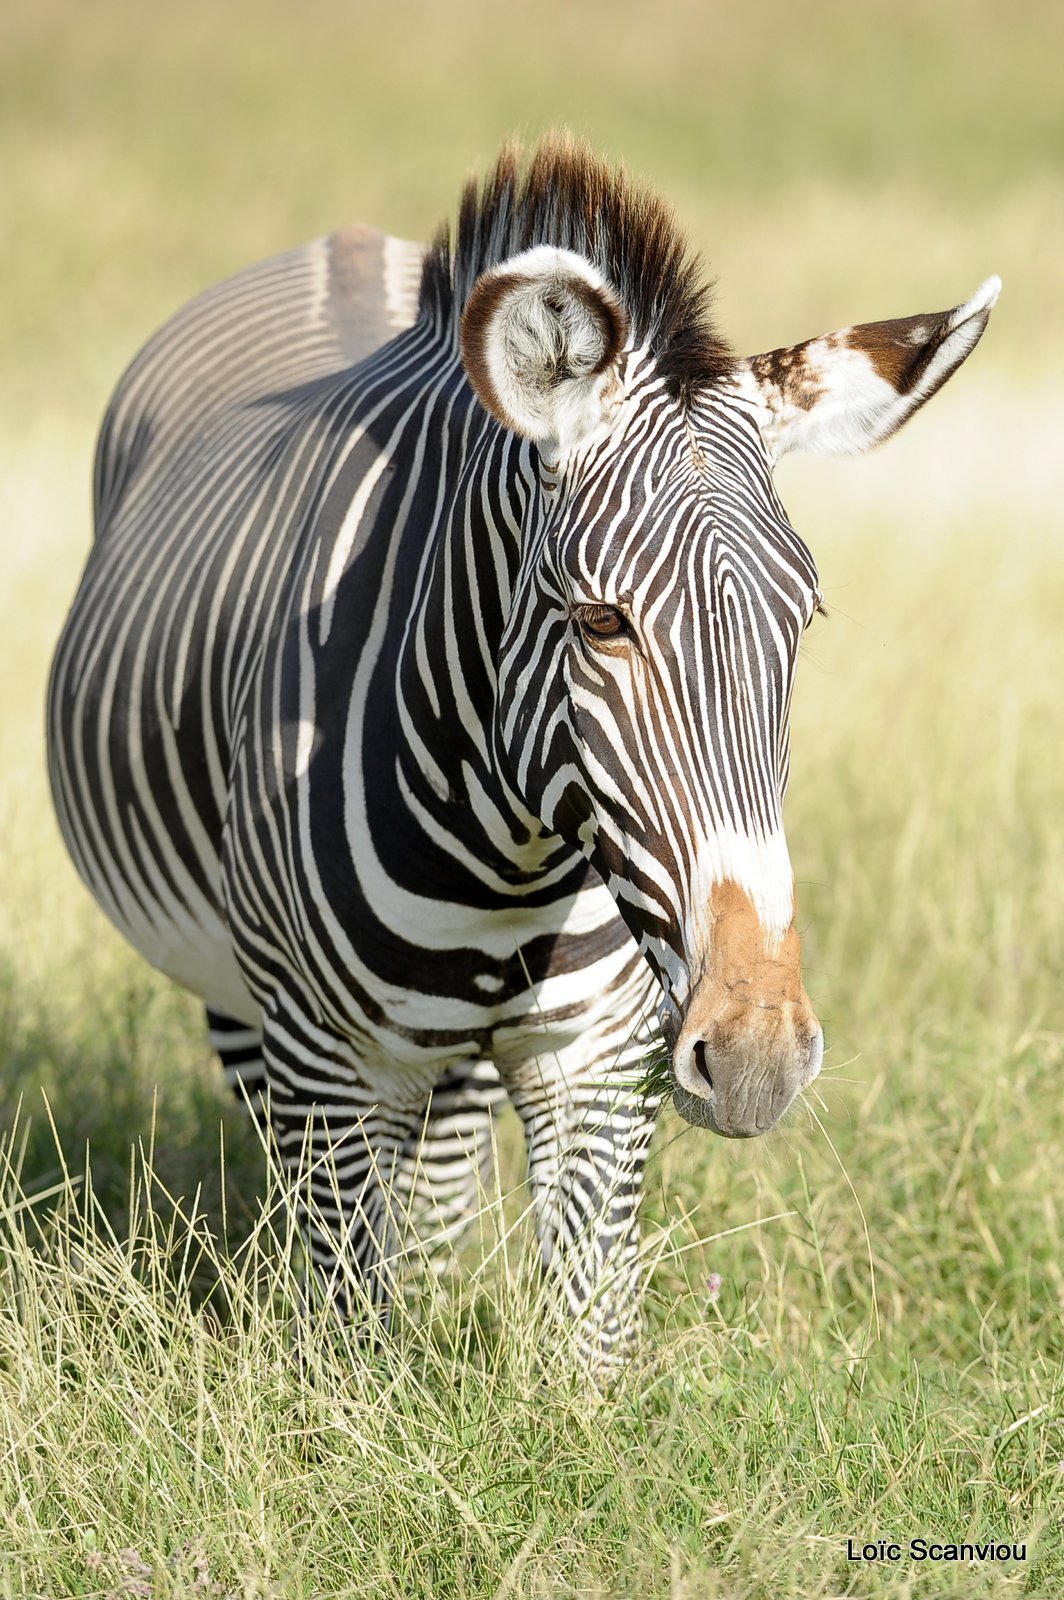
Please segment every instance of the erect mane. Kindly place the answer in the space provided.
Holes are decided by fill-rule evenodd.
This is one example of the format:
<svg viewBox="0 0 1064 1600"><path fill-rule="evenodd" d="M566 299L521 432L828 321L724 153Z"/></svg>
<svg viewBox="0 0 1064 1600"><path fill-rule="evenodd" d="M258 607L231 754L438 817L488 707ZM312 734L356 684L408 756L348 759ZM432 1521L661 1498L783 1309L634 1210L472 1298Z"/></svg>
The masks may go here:
<svg viewBox="0 0 1064 1600"><path fill-rule="evenodd" d="M462 310L477 278L488 268L536 245L547 244L578 252L592 262L613 285L629 317L636 345L647 345L670 391L685 402L694 391L729 372L732 354L710 318L710 289L669 208L656 194L634 186L622 172L613 171L583 143L565 135L552 135L537 147L527 162L516 143L504 148L493 171L479 184L469 180L462 194L455 233L444 223L427 255L421 289L421 310L455 339Z"/></svg>

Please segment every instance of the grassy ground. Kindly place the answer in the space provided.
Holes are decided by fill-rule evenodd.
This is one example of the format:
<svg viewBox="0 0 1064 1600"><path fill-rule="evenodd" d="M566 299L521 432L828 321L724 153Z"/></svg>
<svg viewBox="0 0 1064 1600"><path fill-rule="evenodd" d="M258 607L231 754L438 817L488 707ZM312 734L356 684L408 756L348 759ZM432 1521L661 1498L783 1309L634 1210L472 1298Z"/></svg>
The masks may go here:
<svg viewBox="0 0 1064 1600"><path fill-rule="evenodd" d="M4 292L0 312L0 614L0 1020L0 1594L760 1597L1064 1594L1062 1344L1064 847L1061 834L1064 565L1059 536L1061 406L1053 386L1061 231L1060 8L979 4L727 8L672 4L660 28L631 6L526 9L361 7L144 10L104 0L89 11L13 0L0 40ZM818 1097L769 1139L734 1148L665 1120L652 1158L646 1224L652 1271L646 1343L630 1379L601 1404L538 1355L536 1294L517 1230L504 1249L472 1250L456 1282L414 1295L385 1354L323 1348L310 1383L287 1355L284 1233L254 1137L221 1095L194 1005L124 952L82 896L54 835L41 768L40 705L46 662L85 547L91 436L108 389L144 334L190 291L257 256L359 216L422 237L449 208L458 178L518 123L534 131L559 117L578 124L669 192L722 278L722 319L741 346L765 347L853 319L947 305L997 269L1007 285L983 349L908 432L866 461L785 464L779 485L818 557L831 615L810 634L795 712L790 826L810 986L831 1044ZM846 1539L1025 1540L1028 1561L1011 1565L849 1564ZM509 1129L505 1181L519 1176Z"/></svg>

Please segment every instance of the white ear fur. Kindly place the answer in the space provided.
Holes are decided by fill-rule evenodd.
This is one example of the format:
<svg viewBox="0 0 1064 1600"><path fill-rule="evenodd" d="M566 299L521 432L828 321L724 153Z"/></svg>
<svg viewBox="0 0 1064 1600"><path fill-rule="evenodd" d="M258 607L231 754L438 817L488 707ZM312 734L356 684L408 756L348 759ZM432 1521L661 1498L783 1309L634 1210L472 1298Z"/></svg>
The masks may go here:
<svg viewBox="0 0 1064 1600"><path fill-rule="evenodd" d="M587 260L576 253L549 246L537 246L483 273L474 286L462 317L461 344L464 368L482 404L502 425L540 444L552 443L563 454L611 422L622 392L616 364L628 336L628 321L613 288Z"/></svg>
<svg viewBox="0 0 1064 1600"><path fill-rule="evenodd" d="M863 451L890 435L942 385L969 354L982 335L1002 286L999 277L988 278L970 299L949 311L847 328L800 345L755 356L742 363L736 378L741 391L753 402L765 442L773 462L790 449L832 454Z"/></svg>

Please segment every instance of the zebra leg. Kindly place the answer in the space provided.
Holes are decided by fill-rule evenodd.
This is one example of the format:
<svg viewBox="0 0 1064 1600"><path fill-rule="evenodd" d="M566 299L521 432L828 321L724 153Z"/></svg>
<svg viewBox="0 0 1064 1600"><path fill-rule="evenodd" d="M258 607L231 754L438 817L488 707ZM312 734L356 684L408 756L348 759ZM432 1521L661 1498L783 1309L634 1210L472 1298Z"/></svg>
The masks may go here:
<svg viewBox="0 0 1064 1600"><path fill-rule="evenodd" d="M226 1082L240 1104L249 1107L257 1122L264 1128L267 1124L266 1101L267 1082L261 1030L231 1017L207 1005L206 1012L210 1044L219 1057Z"/></svg>
<svg viewBox="0 0 1064 1600"><path fill-rule="evenodd" d="M394 1192L394 1171L409 1129L408 1121L397 1121L368 1104L355 1120L338 1131L323 1108L279 1108L275 1097L271 1099L271 1127L293 1190L300 1235L304 1246L304 1294L308 1304L336 1312L343 1320L366 1324L371 1333L385 1328L395 1291L405 1220Z"/></svg>
<svg viewBox="0 0 1064 1600"><path fill-rule="evenodd" d="M642 1309L637 1210L643 1174L659 1102L644 1094L643 1050L626 1064L613 1057L590 1069L582 1062L579 1077L566 1073L566 1051L539 1066L545 1070L521 1073L521 1083L508 1086L524 1126L529 1156L529 1177L544 1268L556 1289L556 1310L574 1326L578 1356L601 1382L628 1361L640 1330Z"/></svg>
<svg viewBox="0 0 1064 1600"><path fill-rule="evenodd" d="M276 1147L291 1184L299 1229L305 1248L304 1292L309 1302L337 1313L345 1320L365 1324L371 1335L384 1329L392 1301L404 1227L403 1213L395 1194L395 1171L405 1144L422 1122L423 1098L386 1104L364 1083L356 1053L348 1042L334 1039L307 1018L272 1015L266 1017L264 1046L270 1090L270 1118Z"/></svg>
<svg viewBox="0 0 1064 1600"><path fill-rule="evenodd" d="M434 1270L442 1271L453 1257L453 1247L482 1207L491 1188L494 1164L494 1119L507 1098L494 1065L488 1060L473 1060L448 1069L433 1088L423 1120L405 1140L395 1168L393 1184L396 1196L420 1250Z"/></svg>

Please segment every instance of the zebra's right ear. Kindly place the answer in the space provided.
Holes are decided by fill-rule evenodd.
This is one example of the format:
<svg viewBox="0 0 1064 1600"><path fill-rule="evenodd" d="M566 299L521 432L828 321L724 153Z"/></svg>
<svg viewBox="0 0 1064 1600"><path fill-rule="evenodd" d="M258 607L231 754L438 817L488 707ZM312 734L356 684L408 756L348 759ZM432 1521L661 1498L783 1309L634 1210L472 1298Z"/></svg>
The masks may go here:
<svg viewBox="0 0 1064 1600"><path fill-rule="evenodd" d="M628 338L628 320L615 292L597 270L579 254L549 246L537 246L488 270L475 282L461 321L461 351L466 373L482 405L503 426L562 455L612 423L623 391L616 364Z"/></svg>

